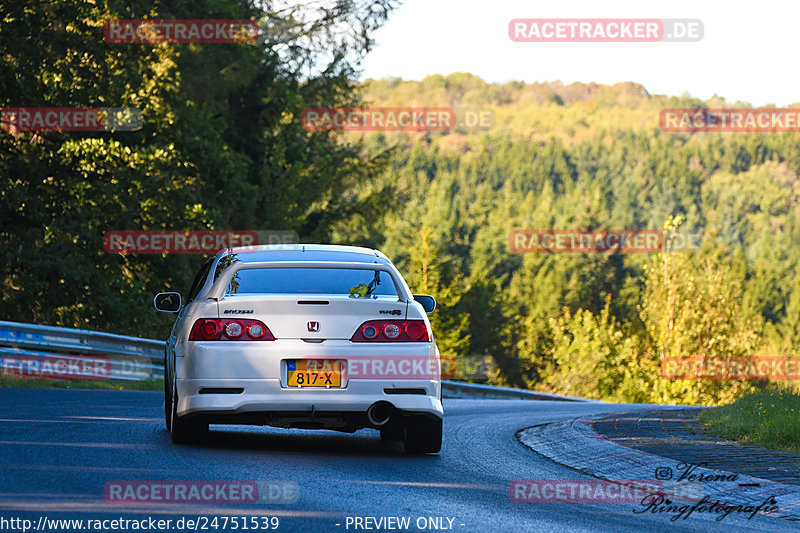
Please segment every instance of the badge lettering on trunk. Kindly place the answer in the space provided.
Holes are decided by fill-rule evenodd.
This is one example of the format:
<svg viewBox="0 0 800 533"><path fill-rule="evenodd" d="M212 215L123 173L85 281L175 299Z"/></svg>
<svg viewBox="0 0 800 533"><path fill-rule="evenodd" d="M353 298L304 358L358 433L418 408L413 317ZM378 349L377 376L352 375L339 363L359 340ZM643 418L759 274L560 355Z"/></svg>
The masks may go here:
<svg viewBox="0 0 800 533"><path fill-rule="evenodd" d="M308 331L311 332L319 332L320 330L320 323L317 321L310 321L307 323Z"/></svg>

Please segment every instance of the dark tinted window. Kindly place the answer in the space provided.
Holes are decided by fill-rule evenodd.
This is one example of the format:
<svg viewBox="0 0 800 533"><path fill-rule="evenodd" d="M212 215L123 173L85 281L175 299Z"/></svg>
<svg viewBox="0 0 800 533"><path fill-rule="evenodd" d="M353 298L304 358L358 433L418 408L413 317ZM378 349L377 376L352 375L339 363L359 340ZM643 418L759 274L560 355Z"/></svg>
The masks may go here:
<svg viewBox="0 0 800 533"><path fill-rule="evenodd" d="M349 295L398 296L397 292L391 277L387 272L355 269L305 268L263 268L238 270L226 294L262 293L271 294L312 294Z"/></svg>
<svg viewBox="0 0 800 533"><path fill-rule="evenodd" d="M205 262L197 274L189 290L187 298L187 303L193 300L196 296L199 291L203 286L207 278L207 276L214 258L211 258Z"/></svg>

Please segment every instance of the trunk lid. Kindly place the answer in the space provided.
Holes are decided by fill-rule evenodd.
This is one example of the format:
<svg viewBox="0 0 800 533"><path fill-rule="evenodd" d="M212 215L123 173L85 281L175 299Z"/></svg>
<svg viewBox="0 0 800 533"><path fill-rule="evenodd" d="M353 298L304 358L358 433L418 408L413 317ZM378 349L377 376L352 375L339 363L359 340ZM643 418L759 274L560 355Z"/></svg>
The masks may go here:
<svg viewBox="0 0 800 533"><path fill-rule="evenodd" d="M407 303L399 301L396 297L356 298L342 296L308 295L301 294L291 295L269 295L248 294L244 295L229 295L218 302L219 318L255 319L264 322L276 339L350 339L360 325L369 320L391 319L404 320L407 315Z"/></svg>

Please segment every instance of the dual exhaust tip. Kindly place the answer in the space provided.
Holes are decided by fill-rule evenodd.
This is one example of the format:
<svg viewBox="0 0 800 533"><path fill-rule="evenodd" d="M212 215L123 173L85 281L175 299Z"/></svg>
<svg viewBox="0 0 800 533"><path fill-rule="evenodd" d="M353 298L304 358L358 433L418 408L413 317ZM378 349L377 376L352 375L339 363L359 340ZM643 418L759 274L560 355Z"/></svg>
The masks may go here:
<svg viewBox="0 0 800 533"><path fill-rule="evenodd" d="M390 403L386 401L379 401L372 404L367 411L367 416L370 423L378 427L385 425L390 419L395 409L395 407Z"/></svg>

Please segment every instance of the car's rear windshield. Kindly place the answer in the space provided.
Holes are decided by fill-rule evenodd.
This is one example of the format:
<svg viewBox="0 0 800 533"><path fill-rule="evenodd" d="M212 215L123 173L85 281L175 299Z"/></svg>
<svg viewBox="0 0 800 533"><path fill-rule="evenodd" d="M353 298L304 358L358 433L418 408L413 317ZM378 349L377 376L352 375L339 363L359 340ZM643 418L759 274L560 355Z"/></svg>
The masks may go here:
<svg viewBox="0 0 800 533"><path fill-rule="evenodd" d="M380 296L398 297L397 290L390 275L384 271L338 268L295 268L265 268L243 269L238 271L226 291L226 295L257 294L299 294L344 295L362 298Z"/></svg>

